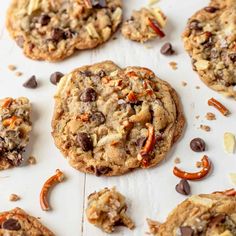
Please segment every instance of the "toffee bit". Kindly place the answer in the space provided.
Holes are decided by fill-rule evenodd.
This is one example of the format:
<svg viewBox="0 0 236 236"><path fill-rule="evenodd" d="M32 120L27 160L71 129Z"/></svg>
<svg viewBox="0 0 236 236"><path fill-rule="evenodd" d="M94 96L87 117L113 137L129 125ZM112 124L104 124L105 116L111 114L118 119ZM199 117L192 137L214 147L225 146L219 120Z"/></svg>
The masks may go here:
<svg viewBox="0 0 236 236"><path fill-rule="evenodd" d="M49 178L44 184L40 193L40 203L42 210L47 211L49 211L51 208L48 201L48 194L50 190L54 185L59 183L63 181L65 176L63 175L65 174L58 169L56 170L56 174Z"/></svg>
<svg viewBox="0 0 236 236"><path fill-rule="evenodd" d="M215 107L218 111L219 111L225 116L229 115L230 113L228 109L221 103L215 99L213 98L212 98L208 100L208 105L211 106Z"/></svg>

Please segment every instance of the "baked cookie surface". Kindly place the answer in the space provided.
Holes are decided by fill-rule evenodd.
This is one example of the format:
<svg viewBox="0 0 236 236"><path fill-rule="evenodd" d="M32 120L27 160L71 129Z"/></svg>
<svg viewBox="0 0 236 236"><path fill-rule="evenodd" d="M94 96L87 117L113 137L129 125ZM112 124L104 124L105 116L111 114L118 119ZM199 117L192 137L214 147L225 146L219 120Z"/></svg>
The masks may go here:
<svg viewBox="0 0 236 236"><path fill-rule="evenodd" d="M183 39L185 48L192 59L192 64L195 71L197 71L204 83L211 88L227 96L230 96L236 98L236 48L235 44L236 34L236 0L230 0L222 1L220 0L212 0L209 6L208 6L194 14L189 20L186 28L183 34Z"/></svg>
<svg viewBox="0 0 236 236"><path fill-rule="evenodd" d="M115 226L123 225L130 229L134 229L134 224L131 219L127 216L126 212L127 208L127 205L125 201L125 197L121 194L114 188L110 189L106 188L98 192L95 192L89 195L88 200L88 205L86 210L86 214L89 222L100 228L107 233L111 233L115 230Z"/></svg>
<svg viewBox="0 0 236 236"><path fill-rule="evenodd" d="M150 8L152 9L145 8L141 8L141 9L137 11L133 11L131 18L124 23L122 27L122 33L125 38L135 41L143 43L147 41L152 40L158 37L162 37L161 38L165 36L164 32L162 30L166 23L166 16L158 9Z"/></svg>
<svg viewBox="0 0 236 236"><path fill-rule="evenodd" d="M29 135L32 128L30 119L31 107L30 103L28 99L24 97L21 97L16 99L10 98L1 99L0 102L0 170L6 169L18 166L22 163L23 159L23 153L29 141Z"/></svg>
<svg viewBox="0 0 236 236"><path fill-rule="evenodd" d="M194 195L187 199L175 208L170 214L164 224L160 224L157 228L156 236L216 236L232 236L236 235L236 196L228 196L219 192L214 194L208 194Z"/></svg>
<svg viewBox="0 0 236 236"><path fill-rule="evenodd" d="M13 0L7 14L7 27L11 35L15 40L19 46L23 48L25 55L33 59L40 60L56 61L61 60L73 54L76 50L89 49L93 48L107 41L115 31L116 31L122 20L122 11L121 0L101 0L97 1L91 0L52 0L48 1L40 0Z"/></svg>
<svg viewBox="0 0 236 236"><path fill-rule="evenodd" d="M140 167L147 168L155 165L165 158L166 155L173 144L180 136L185 122L182 110L177 94L170 85L156 77L154 73L148 69L139 67L129 67L122 69L110 61L105 61L94 65L82 67L63 77L58 85L55 97L55 105L54 114L52 122L52 133L56 145L68 160L71 166L81 171L98 175L119 175Z"/></svg>
<svg viewBox="0 0 236 236"><path fill-rule="evenodd" d="M7 236L41 236L39 235L48 236L53 236L54 234L48 229L39 222L39 220L34 217L29 215L21 209L20 208L16 208L12 210L0 213L0 235Z"/></svg>

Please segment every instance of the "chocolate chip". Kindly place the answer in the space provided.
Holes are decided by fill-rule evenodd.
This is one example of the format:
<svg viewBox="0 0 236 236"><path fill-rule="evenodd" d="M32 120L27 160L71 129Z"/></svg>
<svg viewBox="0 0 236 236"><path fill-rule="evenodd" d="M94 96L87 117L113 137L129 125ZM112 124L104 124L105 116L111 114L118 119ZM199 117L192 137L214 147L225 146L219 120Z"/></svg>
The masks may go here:
<svg viewBox="0 0 236 236"><path fill-rule="evenodd" d="M64 31L63 38L66 39L74 37L73 36L73 35L77 34L69 29L67 29Z"/></svg>
<svg viewBox="0 0 236 236"><path fill-rule="evenodd" d="M91 77L93 75L91 71L87 70L79 72L81 73L81 74L86 76L87 77Z"/></svg>
<svg viewBox="0 0 236 236"><path fill-rule="evenodd" d="M218 225L225 222L226 218L226 215L222 214L218 214L220 215L215 216L210 219L209 227L217 226Z"/></svg>
<svg viewBox="0 0 236 236"><path fill-rule="evenodd" d="M211 6L207 6L209 7L205 7L204 10L210 13L215 13L218 9L219 11L219 8Z"/></svg>
<svg viewBox="0 0 236 236"><path fill-rule="evenodd" d="M185 195L189 195L190 193L190 186L187 180L182 179L176 186L175 188L178 193Z"/></svg>
<svg viewBox="0 0 236 236"><path fill-rule="evenodd" d="M190 22L189 27L190 29L195 30L201 30L202 28L199 21L198 20L194 20Z"/></svg>
<svg viewBox="0 0 236 236"><path fill-rule="evenodd" d="M105 7L106 7L107 3L106 5L106 0L92 0L92 6L97 7L102 7L100 8Z"/></svg>
<svg viewBox="0 0 236 236"><path fill-rule="evenodd" d="M86 152L91 150L93 149L93 145L91 137L86 133L84 132L82 132L78 134L77 137L77 141L78 145L82 148L82 150Z"/></svg>
<svg viewBox="0 0 236 236"><path fill-rule="evenodd" d="M194 234L194 230L189 226L181 226L180 228L181 236L193 236Z"/></svg>
<svg viewBox="0 0 236 236"><path fill-rule="evenodd" d="M64 31L62 29L58 28L54 28L51 33L51 39L55 41L59 41L63 39L64 37Z"/></svg>
<svg viewBox="0 0 236 236"><path fill-rule="evenodd" d="M34 75L30 77L23 85L25 88L31 88L32 89L37 87L38 85L37 80L36 82L36 78Z"/></svg>
<svg viewBox="0 0 236 236"><path fill-rule="evenodd" d="M135 143L138 148L142 148L144 145L147 138L145 137L139 137L136 141L136 143Z"/></svg>
<svg viewBox="0 0 236 236"><path fill-rule="evenodd" d="M234 62L236 62L236 53L232 53L228 55L231 61L232 60Z"/></svg>
<svg viewBox="0 0 236 236"><path fill-rule="evenodd" d="M160 52L162 53L160 54L167 55L173 55L175 52L172 47L171 43L165 43L161 48Z"/></svg>
<svg viewBox="0 0 236 236"><path fill-rule="evenodd" d="M4 229L12 231L19 231L21 228L21 226L18 220L11 218L3 222L2 227Z"/></svg>
<svg viewBox="0 0 236 236"><path fill-rule="evenodd" d="M25 41L23 36L17 36L16 39L16 44L21 48L23 48L24 44L24 40Z"/></svg>
<svg viewBox="0 0 236 236"><path fill-rule="evenodd" d="M59 83L60 79L64 76L64 74L60 72L53 72L55 73L51 74L50 78L50 82L55 85L58 83Z"/></svg>
<svg viewBox="0 0 236 236"><path fill-rule="evenodd" d="M96 100L97 96L97 95L96 91L92 88L86 88L82 93L80 97L80 100L84 102L91 102Z"/></svg>
<svg viewBox="0 0 236 236"><path fill-rule="evenodd" d="M90 118L90 120L96 124L96 125L100 125L105 123L106 119L103 113L99 111L98 111L94 113L93 113Z"/></svg>
<svg viewBox="0 0 236 236"><path fill-rule="evenodd" d="M41 14L41 15L38 20L38 22L42 25L40 26L45 26L49 24L47 23L49 23L51 18L50 17L49 15L45 14Z"/></svg>
<svg viewBox="0 0 236 236"><path fill-rule="evenodd" d="M102 78L106 76L106 72L104 70L100 70L97 75L101 78Z"/></svg>
<svg viewBox="0 0 236 236"><path fill-rule="evenodd" d="M190 143L190 148L195 152L201 152L205 151L205 145L206 147L204 140L203 140L200 138L194 138Z"/></svg>
<svg viewBox="0 0 236 236"><path fill-rule="evenodd" d="M111 171L112 171L112 168L105 166L99 166L101 167L97 167L95 168L95 172L96 176L106 175L107 174Z"/></svg>

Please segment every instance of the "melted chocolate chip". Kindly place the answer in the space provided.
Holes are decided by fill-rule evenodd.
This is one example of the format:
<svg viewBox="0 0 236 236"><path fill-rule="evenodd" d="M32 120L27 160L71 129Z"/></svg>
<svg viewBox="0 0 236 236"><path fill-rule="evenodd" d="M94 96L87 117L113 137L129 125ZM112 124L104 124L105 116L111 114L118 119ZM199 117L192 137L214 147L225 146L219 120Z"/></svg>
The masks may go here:
<svg viewBox="0 0 236 236"><path fill-rule="evenodd" d="M209 227L217 226L218 225L225 222L226 218L226 215L222 214L218 214L220 215L215 216L210 219Z"/></svg>
<svg viewBox="0 0 236 236"><path fill-rule="evenodd" d="M58 42L59 41L63 39L64 39L64 31L62 29L58 28L54 28L51 33L51 39Z"/></svg>
<svg viewBox="0 0 236 236"><path fill-rule="evenodd" d="M145 137L139 137L136 141L136 143L135 143L138 148L142 148L143 147L145 143L147 138Z"/></svg>
<svg viewBox="0 0 236 236"><path fill-rule="evenodd" d="M97 167L95 168L95 172L96 176L106 175L107 174L111 171L112 171L112 168L105 166L99 166L101 167Z"/></svg>
<svg viewBox="0 0 236 236"><path fill-rule="evenodd" d="M23 48L24 42L25 41L23 36L17 36L16 39L16 44L21 48Z"/></svg>
<svg viewBox="0 0 236 236"><path fill-rule="evenodd" d="M211 6L207 6L209 7L205 7L204 10L210 13L214 13L219 10L219 8Z"/></svg>
<svg viewBox="0 0 236 236"><path fill-rule="evenodd" d="M34 75L30 77L23 85L23 87L28 88L29 88L33 89L37 87L38 85L36 78L36 76Z"/></svg>
<svg viewBox="0 0 236 236"><path fill-rule="evenodd" d="M82 93L80 97L80 100L84 102L91 102L95 101L97 97L97 93L96 92L93 88L86 88Z"/></svg>
<svg viewBox="0 0 236 236"><path fill-rule="evenodd" d="M58 83L59 83L60 79L64 76L64 74L60 72L53 72L55 73L51 74L50 78L50 82L55 85Z"/></svg>
<svg viewBox="0 0 236 236"><path fill-rule="evenodd" d="M203 140L200 138L194 138L190 143L190 148L195 152L201 152L205 151L205 145L206 147L204 140Z"/></svg>
<svg viewBox="0 0 236 236"><path fill-rule="evenodd" d="M92 0L91 3L92 1L92 6L101 8L106 7L107 3L106 5L106 0Z"/></svg>
<svg viewBox="0 0 236 236"><path fill-rule="evenodd" d="M86 133L84 132L82 132L78 134L77 137L77 141L78 145L82 148L83 151L87 152L93 149L93 145L91 137Z"/></svg>
<svg viewBox="0 0 236 236"><path fill-rule="evenodd" d="M48 25L51 19L50 16L44 13L45 14L41 14L41 15L38 20L38 22L42 25L40 26L44 26Z"/></svg>
<svg viewBox="0 0 236 236"><path fill-rule="evenodd" d="M99 111L98 111L94 113L93 113L90 118L90 120L96 124L96 125L100 125L105 123L106 119L103 113Z"/></svg>
<svg viewBox="0 0 236 236"><path fill-rule="evenodd" d="M3 222L2 227L4 229L12 231L19 231L21 228L21 226L18 220L11 218Z"/></svg>
<svg viewBox="0 0 236 236"><path fill-rule="evenodd" d="M172 47L171 43L165 43L161 48L160 52L162 53L160 54L167 55L173 55L175 52Z"/></svg>
<svg viewBox="0 0 236 236"><path fill-rule="evenodd" d="M195 30L201 30L202 28L199 21L198 20L194 20L190 22L189 27L190 29Z"/></svg>
<svg viewBox="0 0 236 236"><path fill-rule="evenodd" d="M236 53L232 53L228 55L231 61L236 62Z"/></svg>
<svg viewBox="0 0 236 236"><path fill-rule="evenodd" d="M183 195L189 195L190 193L190 186L187 180L182 179L176 186L175 188L177 192Z"/></svg>
<svg viewBox="0 0 236 236"><path fill-rule="evenodd" d="M181 236L193 236L194 234L194 230L189 226L181 226L180 228Z"/></svg>

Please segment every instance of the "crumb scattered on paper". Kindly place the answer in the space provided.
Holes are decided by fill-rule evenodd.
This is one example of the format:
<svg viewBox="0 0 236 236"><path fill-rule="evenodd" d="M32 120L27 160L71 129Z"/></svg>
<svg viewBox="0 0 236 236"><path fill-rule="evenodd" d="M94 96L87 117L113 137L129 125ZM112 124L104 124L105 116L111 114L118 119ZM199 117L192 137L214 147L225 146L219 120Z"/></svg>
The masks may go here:
<svg viewBox="0 0 236 236"><path fill-rule="evenodd" d="M27 161L28 163L28 164L32 165L36 164L36 158L34 156L30 156Z"/></svg>
<svg viewBox="0 0 236 236"><path fill-rule="evenodd" d="M205 130L203 131L210 132L211 130L211 128L209 126L205 125L200 125L200 129Z"/></svg>
<svg viewBox="0 0 236 236"><path fill-rule="evenodd" d="M10 71L14 71L18 68L14 65L10 64L9 66L8 64L8 68Z"/></svg>
<svg viewBox="0 0 236 236"><path fill-rule="evenodd" d="M16 194L12 194L9 196L9 200L14 202L20 200L21 198Z"/></svg>
<svg viewBox="0 0 236 236"><path fill-rule="evenodd" d="M183 87L187 86L187 82L183 81L181 83Z"/></svg>
<svg viewBox="0 0 236 236"><path fill-rule="evenodd" d="M169 64L173 70L177 70L178 69L177 64L176 62L172 61L173 62L169 62Z"/></svg>
<svg viewBox="0 0 236 236"><path fill-rule="evenodd" d="M176 157L174 161L175 164L180 164L181 162L180 158L178 157Z"/></svg>
<svg viewBox="0 0 236 236"><path fill-rule="evenodd" d="M216 117L214 113L208 112L205 117L206 117L207 120L216 120Z"/></svg>
<svg viewBox="0 0 236 236"><path fill-rule="evenodd" d="M14 74L18 77L22 76L23 73L19 71L18 71Z"/></svg>
<svg viewBox="0 0 236 236"><path fill-rule="evenodd" d="M234 153L235 145L235 138L234 134L227 132L224 135L224 148L226 153L230 154Z"/></svg>

